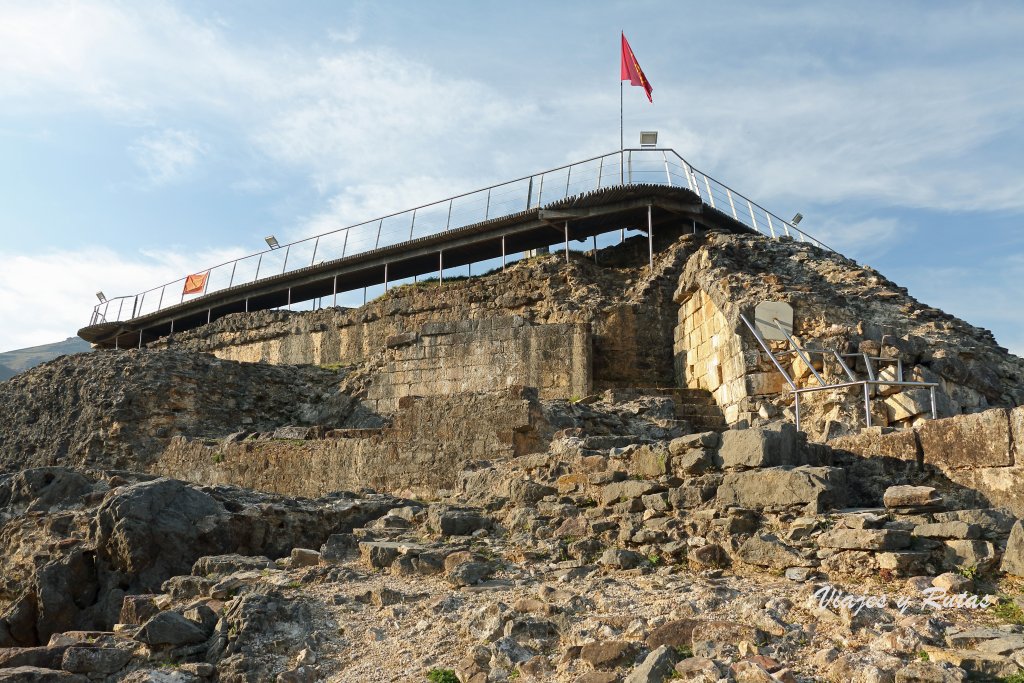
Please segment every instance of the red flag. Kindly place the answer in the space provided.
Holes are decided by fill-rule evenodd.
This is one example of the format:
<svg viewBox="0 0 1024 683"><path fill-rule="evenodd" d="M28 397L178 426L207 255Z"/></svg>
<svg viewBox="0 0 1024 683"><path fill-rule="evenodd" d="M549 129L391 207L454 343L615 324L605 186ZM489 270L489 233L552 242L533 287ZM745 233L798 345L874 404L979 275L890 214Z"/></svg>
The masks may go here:
<svg viewBox="0 0 1024 683"><path fill-rule="evenodd" d="M186 277L183 293L185 295L200 293L204 291L206 286L209 274L209 270L206 273L190 275Z"/></svg>
<svg viewBox="0 0 1024 683"><path fill-rule="evenodd" d="M620 80L630 80L631 85L636 86L642 86L644 89L649 101L653 102L652 94L653 89L642 70L623 32L621 40L621 75Z"/></svg>

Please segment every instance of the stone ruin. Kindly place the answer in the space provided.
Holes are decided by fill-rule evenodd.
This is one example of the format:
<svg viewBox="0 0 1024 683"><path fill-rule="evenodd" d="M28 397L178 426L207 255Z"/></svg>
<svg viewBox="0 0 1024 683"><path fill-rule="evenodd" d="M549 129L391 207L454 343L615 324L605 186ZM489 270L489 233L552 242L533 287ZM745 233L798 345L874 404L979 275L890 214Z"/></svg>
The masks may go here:
<svg viewBox="0 0 1024 683"><path fill-rule="evenodd" d="M1024 662L1024 487L1019 485L1024 434L1024 366L985 331L923 304L870 268L810 245L682 227L658 234L653 269L640 239L581 256L539 255L483 277L402 286L358 309L236 314L137 350L64 357L0 384L0 545L0 681L340 681L381 680L504 681L898 681L1019 680ZM793 335L802 346L899 360L908 379L937 383L938 420L919 394L881 385L869 395L873 426L865 429L860 387L815 392L802 401L802 433L793 428L793 395L743 321L764 301L785 302L794 310ZM801 388L816 385L810 367L791 354L782 362ZM827 358L813 369L829 383L844 376Z"/></svg>

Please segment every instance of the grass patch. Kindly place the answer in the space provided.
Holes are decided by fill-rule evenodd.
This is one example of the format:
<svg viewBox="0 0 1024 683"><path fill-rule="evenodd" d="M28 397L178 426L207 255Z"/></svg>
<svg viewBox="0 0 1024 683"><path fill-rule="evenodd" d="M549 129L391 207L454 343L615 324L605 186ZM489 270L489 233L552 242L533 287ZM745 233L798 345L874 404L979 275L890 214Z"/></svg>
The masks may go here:
<svg viewBox="0 0 1024 683"><path fill-rule="evenodd" d="M999 601L992 609L995 615L1006 622L1017 624L1024 624L1024 610L1011 599L1003 596ZM1024 678L1019 682L1024 683Z"/></svg>
<svg viewBox="0 0 1024 683"><path fill-rule="evenodd" d="M427 673L427 679L432 683L459 683L458 678L453 669L433 668Z"/></svg>

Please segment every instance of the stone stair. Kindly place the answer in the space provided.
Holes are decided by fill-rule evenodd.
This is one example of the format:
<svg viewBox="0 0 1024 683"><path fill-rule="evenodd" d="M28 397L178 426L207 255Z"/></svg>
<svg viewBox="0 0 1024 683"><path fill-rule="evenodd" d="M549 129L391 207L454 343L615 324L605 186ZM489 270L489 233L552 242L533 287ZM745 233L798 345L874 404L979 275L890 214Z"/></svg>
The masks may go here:
<svg viewBox="0 0 1024 683"><path fill-rule="evenodd" d="M676 407L676 418L690 422L697 431L716 431L720 432L728 429L728 425L722 412L711 393L705 389L682 388L676 388L665 391L674 398Z"/></svg>

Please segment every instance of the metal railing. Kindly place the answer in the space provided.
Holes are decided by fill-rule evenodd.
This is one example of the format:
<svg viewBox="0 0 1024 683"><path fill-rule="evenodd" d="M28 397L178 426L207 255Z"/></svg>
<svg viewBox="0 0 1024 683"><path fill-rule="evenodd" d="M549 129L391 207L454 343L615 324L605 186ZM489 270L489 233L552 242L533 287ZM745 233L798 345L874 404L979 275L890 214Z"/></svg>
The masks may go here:
<svg viewBox="0 0 1024 683"><path fill-rule="evenodd" d="M704 204L771 238L787 237L833 251L826 245L736 191L692 166L673 150L648 148L617 151L341 228L196 271L209 274L202 293L183 295L186 276L137 294L113 298L95 305L89 324L128 321L213 292L306 268L318 263L343 258L535 208L565 198L612 186L650 184L687 188L696 193Z"/></svg>
<svg viewBox="0 0 1024 683"><path fill-rule="evenodd" d="M858 386L862 387L865 421L865 427L872 427L871 400L871 387L916 387L929 389L930 409L932 420L938 417L936 391L940 384L933 382L904 381L902 360L869 355L865 353L850 354L832 350L813 350L801 347L777 319L772 323L786 339L791 348L777 353L773 351L757 327L749 321L745 315L740 314L740 318L753 335L760 346L786 381L794 398L794 420L796 429L801 430L801 412L800 399L802 394L826 390L841 389ZM801 359L817 382L819 386L798 387L794 379L778 360L778 355L793 355ZM816 354L835 359L846 375L849 381L829 384L814 367L808 354ZM865 363L867 379L858 378L845 359L858 359ZM888 363L896 368L893 379L879 377L875 370L876 364Z"/></svg>

